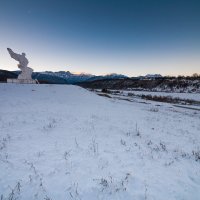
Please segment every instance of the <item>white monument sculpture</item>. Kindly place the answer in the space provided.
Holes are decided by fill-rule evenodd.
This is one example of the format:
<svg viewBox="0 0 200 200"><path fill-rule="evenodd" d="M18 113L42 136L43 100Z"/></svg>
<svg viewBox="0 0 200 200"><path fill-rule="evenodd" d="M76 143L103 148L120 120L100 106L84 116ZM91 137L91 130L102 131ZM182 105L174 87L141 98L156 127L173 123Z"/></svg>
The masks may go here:
<svg viewBox="0 0 200 200"><path fill-rule="evenodd" d="M20 70L21 68L21 73L19 74L17 79L7 79L7 82L12 83L33 83L33 84L37 82L31 78L33 77L30 75L32 75L33 69L27 66L28 64L29 63L27 58L25 57L26 55L25 53L19 54L15 53L9 48L7 48L8 51L11 57L12 58L19 62L18 67Z"/></svg>

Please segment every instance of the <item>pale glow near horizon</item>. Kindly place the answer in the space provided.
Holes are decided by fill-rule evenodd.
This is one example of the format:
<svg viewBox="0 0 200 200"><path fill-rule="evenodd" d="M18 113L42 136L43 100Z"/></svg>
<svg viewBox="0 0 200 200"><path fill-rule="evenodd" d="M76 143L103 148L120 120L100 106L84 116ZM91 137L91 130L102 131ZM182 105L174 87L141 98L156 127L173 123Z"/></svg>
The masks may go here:
<svg viewBox="0 0 200 200"><path fill-rule="evenodd" d="M52 57L48 58L47 55L42 56L44 57L38 58L37 55L31 56L27 53L26 53L29 60L29 66L33 68L34 70L39 72L46 71L68 71L77 73L81 73L97 75L103 75L112 73L123 74L129 76L136 76L150 74L173 75L191 75L194 73L200 73L200 63L194 63L195 58L190 58L184 57L180 63L180 58L172 58L167 60L168 62L163 58L161 59L154 60L150 56L146 61L141 58L132 58L132 60L117 60L113 58L114 62L112 64L112 58L108 59L104 59L104 62L101 57L100 60L102 62L96 63L90 57L90 62L87 62L85 58L81 58L77 59L69 56L66 60L68 60L68 64L63 57L62 61L59 56L59 63L56 59L56 57ZM17 62L10 57L6 50L2 56L4 57L0 56L0 65L1 69L13 71L15 70L19 70L17 67ZM191 71L191 65L194 70ZM48 63L45 61L48 60ZM179 69L183 69L180 71Z"/></svg>

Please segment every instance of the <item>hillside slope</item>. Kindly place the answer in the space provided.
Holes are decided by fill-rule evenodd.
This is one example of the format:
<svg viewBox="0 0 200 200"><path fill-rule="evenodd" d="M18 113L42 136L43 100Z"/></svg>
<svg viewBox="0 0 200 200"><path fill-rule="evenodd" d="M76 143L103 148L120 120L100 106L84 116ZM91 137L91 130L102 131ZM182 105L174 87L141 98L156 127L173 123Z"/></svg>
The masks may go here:
<svg viewBox="0 0 200 200"><path fill-rule="evenodd" d="M31 200L35 199L62 200L77 199L88 200L105 199L114 200L118 199L129 200L135 199L148 200L173 200L182 199L199 200L200 192L200 115L199 111L185 110L181 108L176 108L169 104L155 104L147 102L140 103L115 100L99 96L77 86L63 85L30 85L0 84L0 195L2 200L9 199Z"/></svg>

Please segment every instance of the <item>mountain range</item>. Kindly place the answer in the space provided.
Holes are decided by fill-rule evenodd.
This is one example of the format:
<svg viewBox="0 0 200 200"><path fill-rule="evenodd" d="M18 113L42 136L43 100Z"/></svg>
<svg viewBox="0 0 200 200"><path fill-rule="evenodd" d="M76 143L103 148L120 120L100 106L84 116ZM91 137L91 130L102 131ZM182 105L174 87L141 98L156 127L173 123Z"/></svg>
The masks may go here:
<svg viewBox="0 0 200 200"><path fill-rule="evenodd" d="M105 75L101 75L97 76L95 75L82 73L78 74L73 73L69 71L62 71L54 72L50 71L46 71L44 72L33 72L32 77L33 79L37 79L40 83L59 84L76 84L84 82L90 82L100 80L106 80L121 79L125 79L130 78L130 77L120 74L113 73ZM20 71L14 71L0 70L0 82L6 82L7 80L7 78L17 78L18 74L19 76ZM132 79L136 78L137 79L154 79L163 77L159 74L149 74L145 76L133 77L132 78Z"/></svg>
<svg viewBox="0 0 200 200"><path fill-rule="evenodd" d="M32 77L33 79L37 79L40 83L61 84L75 84L87 81L101 80L108 79L119 79L128 78L127 76L119 74L114 74L116 73L98 76L93 75L89 74L83 74L85 73L78 74L72 73L68 71L62 71L54 72L50 71L46 71L44 72L33 72ZM0 70L0 82L6 82L7 78L17 78L18 74L19 76L20 71L14 71Z"/></svg>
<svg viewBox="0 0 200 200"><path fill-rule="evenodd" d="M200 77L163 77L159 74L147 74L146 76L130 77L120 74L110 74L99 76L88 74L83 73L79 74L72 73L68 71L60 71L56 72L48 71L43 72L33 72L32 77L34 79L38 79L39 83L54 84L74 84L79 85L86 88L101 89L107 88L108 89L124 89L145 90L149 91L182 92L195 92L200 93ZM7 78L17 78L20 72L21 71L14 71L0 70L0 82L7 82Z"/></svg>

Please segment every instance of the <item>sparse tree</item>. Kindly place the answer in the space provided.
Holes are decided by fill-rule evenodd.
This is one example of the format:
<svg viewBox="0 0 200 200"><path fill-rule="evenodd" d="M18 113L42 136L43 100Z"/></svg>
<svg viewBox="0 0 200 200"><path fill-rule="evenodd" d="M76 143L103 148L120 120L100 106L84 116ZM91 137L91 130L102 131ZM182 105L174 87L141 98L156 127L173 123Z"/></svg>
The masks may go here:
<svg viewBox="0 0 200 200"><path fill-rule="evenodd" d="M200 76L198 73L195 73L191 76L195 78L196 78Z"/></svg>

